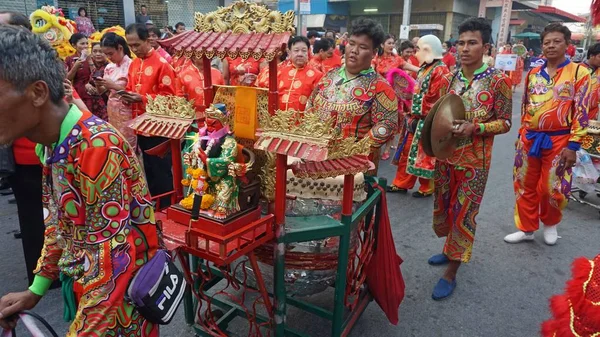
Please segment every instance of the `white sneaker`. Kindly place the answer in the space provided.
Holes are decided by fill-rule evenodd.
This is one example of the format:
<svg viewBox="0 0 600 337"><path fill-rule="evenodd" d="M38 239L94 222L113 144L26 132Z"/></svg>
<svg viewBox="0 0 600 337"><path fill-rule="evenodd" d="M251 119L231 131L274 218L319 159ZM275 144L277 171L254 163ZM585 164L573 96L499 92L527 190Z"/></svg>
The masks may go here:
<svg viewBox="0 0 600 337"><path fill-rule="evenodd" d="M512 234L505 236L504 241L511 244L518 243L526 241L533 241L534 239L534 235L533 233L529 234L526 233L521 231L519 231Z"/></svg>
<svg viewBox="0 0 600 337"><path fill-rule="evenodd" d="M554 226L544 226L543 235L544 233L544 240L546 244L551 246L556 244L558 237L556 225Z"/></svg>

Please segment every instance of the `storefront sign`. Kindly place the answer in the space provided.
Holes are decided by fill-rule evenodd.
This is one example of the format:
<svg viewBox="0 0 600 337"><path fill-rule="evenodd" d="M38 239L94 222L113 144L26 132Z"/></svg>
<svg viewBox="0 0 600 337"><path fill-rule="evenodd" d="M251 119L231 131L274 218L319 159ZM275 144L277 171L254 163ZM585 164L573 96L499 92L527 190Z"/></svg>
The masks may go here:
<svg viewBox="0 0 600 337"><path fill-rule="evenodd" d="M498 47L503 46L507 42L509 25L510 20L512 11L512 0L504 0L501 9L501 15L499 31L498 36Z"/></svg>
<svg viewBox="0 0 600 337"><path fill-rule="evenodd" d="M410 25L410 29L413 30L438 30L440 31L444 29L444 27L440 24L412 24L414 25Z"/></svg>
<svg viewBox="0 0 600 337"><path fill-rule="evenodd" d="M311 4L310 0L300 0L299 7L300 14L305 15L310 14L311 12Z"/></svg>
<svg viewBox="0 0 600 337"><path fill-rule="evenodd" d="M410 27L407 25L401 25L400 30L399 39L404 40L408 40L409 36Z"/></svg>
<svg viewBox="0 0 600 337"><path fill-rule="evenodd" d="M498 54L497 56L496 54L495 67L497 69L507 71L513 71L516 69L517 57L519 57L515 54Z"/></svg>

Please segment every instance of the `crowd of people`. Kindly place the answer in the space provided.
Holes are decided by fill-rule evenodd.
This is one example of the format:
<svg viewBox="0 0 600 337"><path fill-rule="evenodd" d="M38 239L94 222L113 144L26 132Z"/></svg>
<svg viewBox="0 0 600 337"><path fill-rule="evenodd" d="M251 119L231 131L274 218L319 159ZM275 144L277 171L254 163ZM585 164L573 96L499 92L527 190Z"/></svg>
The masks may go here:
<svg viewBox="0 0 600 337"><path fill-rule="evenodd" d="M94 26L87 22L85 9L79 10L81 30L69 40L77 52L62 62L42 38L33 34L26 16L16 12L0 13L0 133L0 144L12 143L17 163L11 182L17 201L30 287L27 291L5 295L0 301L0 326L7 329L15 325L13 314L34 307L57 279L69 284L76 300L68 336L102 335L111 330L115 335L158 336L158 327L148 322L124 297L130 279L159 249L151 196L160 196L172 189L171 159L147 153L166 141L162 138L137 135L127 126L131 120L146 113L147 96L178 95L194 101L199 113L204 109L204 65L201 60L171 57L158 40L185 31L185 25L179 23L173 33L154 28L144 5L136 21L125 29L125 37L108 32L98 41L89 41ZM456 288L458 267L471 260L479 210L490 169L494 137L508 132L512 126L512 92L521 81L523 66L508 74L494 68L490 61L492 28L484 18L469 18L458 27L459 39L443 42L433 34L399 42L372 19L356 19L346 34L308 32L307 36L291 36L277 73L280 109L317 110L324 116L336 115L335 125L344 137L371 138L372 146L371 160L378 166L380 159L389 159L394 137L399 131L397 175L388 189L388 193L407 193L419 180L420 186L413 197L434 197L433 230L438 237L447 237L441 252L428 259L429 264L448 266L432 291L433 300L448 298ZM547 245L557 244L557 228L570 191L571 173L592 110L598 106L598 84L589 76L599 65L600 46L592 47L587 65L580 67L564 57L570 41L570 30L559 24L549 24L542 34L545 64L527 73L521 122L516 147L514 178L516 232L503 238L508 243L531 241L542 222ZM454 122L453 136L458 138L458 147L448 160L437 160L425 154L420 140L425 118L439 99L448 93L460 96L466 110L465 119ZM220 66L210 68L213 84L268 87L269 70L264 60L225 58ZM409 102L401 98L391 73L399 70L414 80L414 94Z"/></svg>

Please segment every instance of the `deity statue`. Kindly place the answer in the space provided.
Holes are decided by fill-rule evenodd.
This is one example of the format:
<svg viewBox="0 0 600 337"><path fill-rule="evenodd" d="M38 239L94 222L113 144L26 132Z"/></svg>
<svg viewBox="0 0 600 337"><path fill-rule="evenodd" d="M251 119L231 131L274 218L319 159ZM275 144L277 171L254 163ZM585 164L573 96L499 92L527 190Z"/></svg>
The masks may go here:
<svg viewBox="0 0 600 337"><path fill-rule="evenodd" d="M184 186L189 187L187 197L181 201L180 205L187 209L200 208L200 214L217 219L224 219L233 214L240 211L240 206L238 202L239 188L238 176L244 176L246 168L244 164L237 163L238 151L238 145L229 127L229 117L224 104L214 104L206 110L206 116L205 125L199 131L190 152L184 155L184 162L188 167L186 171L187 177L181 182Z"/></svg>

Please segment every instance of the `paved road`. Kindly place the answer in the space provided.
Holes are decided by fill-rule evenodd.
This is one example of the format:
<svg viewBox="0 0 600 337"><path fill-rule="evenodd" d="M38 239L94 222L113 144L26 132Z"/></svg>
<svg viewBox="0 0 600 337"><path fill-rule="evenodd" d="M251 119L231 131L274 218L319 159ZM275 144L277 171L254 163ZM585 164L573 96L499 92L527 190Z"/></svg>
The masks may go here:
<svg viewBox="0 0 600 337"><path fill-rule="evenodd" d="M540 323L548 317L548 300L550 296L561 291L570 275L570 266L574 258L581 256L594 256L599 252L600 224L597 210L573 203L569 205L559 231L562 237L554 248L544 245L540 232L535 242L518 245L507 245L502 240L505 235L514 231L513 216L512 166L516 127L509 134L496 138L492 168L478 222L478 228L472 261L460 269L457 280L458 286L452 298L442 302L434 302L431 298L431 290L441 275L443 268L428 266L426 262L431 255L440 252L444 240L436 238L431 229L432 199L418 200L406 195L390 195L389 200L390 212L397 250L405 261L402 268L406 284L406 296L400 310L400 322L397 327L389 324L376 304L371 304L355 328L351 336L421 336L425 337L494 336L527 337L539 335ZM7 197L0 198L0 293L21 290L27 286L20 241L13 239L12 232L17 229L16 207L7 205ZM62 307L59 291L51 291L35 310L45 317L63 334L68 326L61 321ZM287 320L297 327L309 332L313 336L328 336L329 327L327 323L312 316L291 312ZM192 336L183 322L181 309L173 323L161 331L163 336ZM515 124L519 122L519 104L521 95L517 91L513 106ZM396 167L383 163L382 174L388 178L393 178ZM324 295L310 299L318 303L327 303L332 298Z"/></svg>

